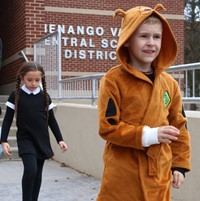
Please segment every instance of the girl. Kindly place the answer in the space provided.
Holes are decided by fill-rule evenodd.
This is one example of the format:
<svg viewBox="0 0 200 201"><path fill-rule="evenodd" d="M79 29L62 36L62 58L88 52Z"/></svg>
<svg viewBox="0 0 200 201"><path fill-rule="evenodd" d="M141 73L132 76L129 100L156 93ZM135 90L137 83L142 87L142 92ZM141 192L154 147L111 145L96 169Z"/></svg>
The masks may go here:
<svg viewBox="0 0 200 201"><path fill-rule="evenodd" d="M60 147L63 152L67 150L67 146L63 140L61 133L53 112L53 104L47 92L45 78L45 74L42 66L34 62L25 62L18 72L16 86L16 91L11 93L6 104L7 107L2 126L2 131L1 140L4 154L11 156L10 150L10 146L7 141L8 135L13 119L15 112L17 129L17 140L19 152L19 155L22 159L24 167L24 171L22 179L22 187L23 201L37 201L40 189L42 178L42 172L45 159L49 159L53 156L53 152L50 143L48 128L49 125ZM40 89L40 83L42 83L43 90ZM20 88L21 80L24 85Z"/></svg>

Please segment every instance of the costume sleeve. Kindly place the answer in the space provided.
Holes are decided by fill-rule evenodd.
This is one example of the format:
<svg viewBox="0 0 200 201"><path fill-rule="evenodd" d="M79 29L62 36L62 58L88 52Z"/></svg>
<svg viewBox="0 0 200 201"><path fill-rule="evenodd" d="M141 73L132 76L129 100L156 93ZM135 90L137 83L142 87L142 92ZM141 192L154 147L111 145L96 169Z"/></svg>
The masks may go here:
<svg viewBox="0 0 200 201"><path fill-rule="evenodd" d="M184 178L185 176L185 172L189 171L188 170L184 168L172 168L172 174L174 171L178 171L183 174Z"/></svg>
<svg viewBox="0 0 200 201"><path fill-rule="evenodd" d="M191 146L190 135L187 129L187 121L182 104L182 100L180 92L179 87L177 87L177 91L174 96L172 104L170 108L169 115L168 120L169 118L169 125L173 125L174 126L180 130L180 134L177 141L173 141L170 145L172 150L173 158L172 164L172 168L183 168L187 170L188 172L191 168L190 164L191 154Z"/></svg>
<svg viewBox="0 0 200 201"><path fill-rule="evenodd" d="M7 107L6 108L6 112L2 123L1 138L1 142L7 142L7 140L10 129L13 119L14 115L14 104L15 94L13 91L9 97L7 102L6 103Z"/></svg>
<svg viewBox="0 0 200 201"><path fill-rule="evenodd" d="M49 118L48 122L49 126L51 129L58 143L61 141L63 141L63 138L59 127L56 119L54 115L53 109L50 109L49 112Z"/></svg>
<svg viewBox="0 0 200 201"><path fill-rule="evenodd" d="M116 83L111 80L110 80L105 77L103 77L100 84L98 103L98 109L99 129L99 133L102 138L115 144L120 146L137 148L138 149L144 149L142 145L142 134L143 126L138 125L138 126L131 125L121 120L120 112L121 108L119 107L126 107L125 105L123 106L120 105L120 93L119 88Z"/></svg>

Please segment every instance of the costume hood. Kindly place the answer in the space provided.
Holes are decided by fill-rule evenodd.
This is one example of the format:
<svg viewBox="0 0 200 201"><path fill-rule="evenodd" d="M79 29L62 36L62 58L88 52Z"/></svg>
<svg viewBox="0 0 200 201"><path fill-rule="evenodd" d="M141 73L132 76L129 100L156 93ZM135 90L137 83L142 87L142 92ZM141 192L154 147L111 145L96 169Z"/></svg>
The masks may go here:
<svg viewBox="0 0 200 201"><path fill-rule="evenodd" d="M137 29L142 23L145 19L149 17L150 15L155 14L159 17L163 25L162 42L160 53L154 61L153 66L156 70L163 71L167 68L172 65L176 57L177 51L177 44L173 33L168 22L167 21L159 12L160 11L165 11L165 9L162 4L157 4L154 9L153 9L149 7L141 6L135 7L127 11L126 12L121 9L117 9L115 12L114 18L117 16L121 16L122 18L120 35L119 37L118 44L116 52L117 53L117 57L122 66L126 68L127 58L128 60L127 55L129 55L127 48L123 45L128 39Z"/></svg>

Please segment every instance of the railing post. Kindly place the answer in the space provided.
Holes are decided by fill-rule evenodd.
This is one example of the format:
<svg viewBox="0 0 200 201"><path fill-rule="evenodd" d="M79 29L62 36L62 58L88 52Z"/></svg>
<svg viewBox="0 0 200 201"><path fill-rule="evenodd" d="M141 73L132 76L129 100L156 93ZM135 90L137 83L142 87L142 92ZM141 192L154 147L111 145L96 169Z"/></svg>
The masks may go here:
<svg viewBox="0 0 200 201"><path fill-rule="evenodd" d="M58 31L58 98L61 99L62 97L62 82L60 82L62 78L61 74L62 76L62 50L61 46L62 48L61 39L61 33L62 32Z"/></svg>
<svg viewBox="0 0 200 201"><path fill-rule="evenodd" d="M195 70L193 68L192 73L193 78L193 82L192 91L193 89L192 94L193 92L192 97L195 97Z"/></svg>
<svg viewBox="0 0 200 201"><path fill-rule="evenodd" d="M188 71L186 69L185 74L186 77L185 78L185 84L186 88L185 91L186 89L185 93L185 97L188 97Z"/></svg>
<svg viewBox="0 0 200 201"><path fill-rule="evenodd" d="M92 95L91 93L92 97L92 104L94 107L95 103L95 79L93 78L91 79L92 83L92 87L91 85L92 89L91 87L92 93Z"/></svg>

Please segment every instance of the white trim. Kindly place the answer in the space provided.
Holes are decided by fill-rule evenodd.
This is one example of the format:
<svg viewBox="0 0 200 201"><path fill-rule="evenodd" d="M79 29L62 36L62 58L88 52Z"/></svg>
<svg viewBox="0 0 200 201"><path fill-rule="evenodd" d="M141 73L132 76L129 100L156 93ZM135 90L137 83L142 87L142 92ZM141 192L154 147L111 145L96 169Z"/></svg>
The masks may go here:
<svg viewBox="0 0 200 201"><path fill-rule="evenodd" d="M176 20L184 20L184 15L180 15L170 14L162 14L163 17L169 20L169 19Z"/></svg>
<svg viewBox="0 0 200 201"><path fill-rule="evenodd" d="M113 16L115 11L105 10L86 9L69 8L59 7L55 7L45 6L45 11L50 12L67 13L85 14L90 15L98 15ZM167 18L166 19L183 20L184 20L184 15L168 14L163 14L163 17Z"/></svg>
<svg viewBox="0 0 200 201"><path fill-rule="evenodd" d="M69 8L59 7L53 7L45 6L45 11L51 12L68 13L86 14L95 15L107 15L112 16L114 15L114 11L102 10L86 9Z"/></svg>
<svg viewBox="0 0 200 201"><path fill-rule="evenodd" d="M50 110L54 108L55 107L57 106L53 103L52 103L50 104L48 109Z"/></svg>
<svg viewBox="0 0 200 201"><path fill-rule="evenodd" d="M15 105L12 103L8 101L7 101L5 105L10 108L14 110L15 110Z"/></svg>

